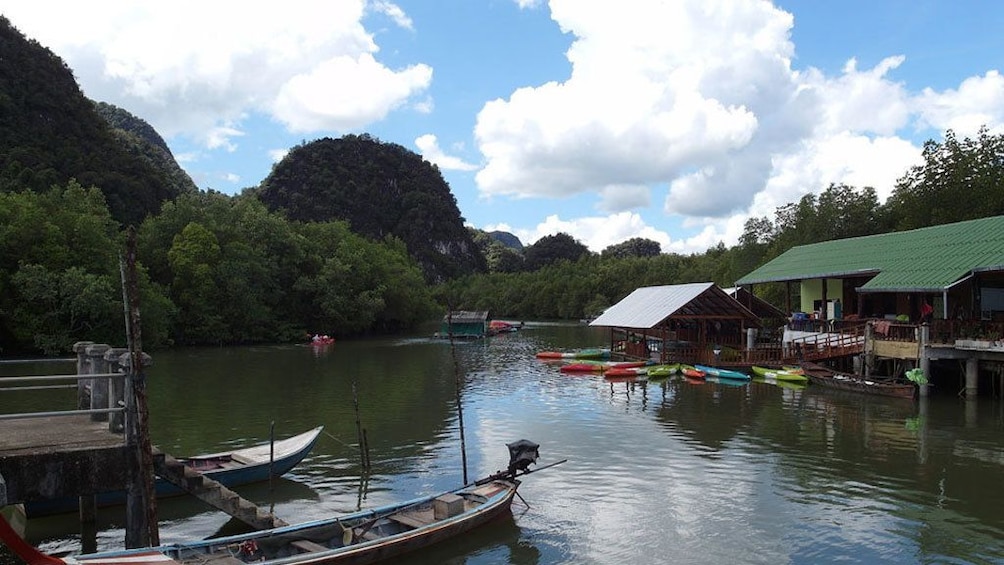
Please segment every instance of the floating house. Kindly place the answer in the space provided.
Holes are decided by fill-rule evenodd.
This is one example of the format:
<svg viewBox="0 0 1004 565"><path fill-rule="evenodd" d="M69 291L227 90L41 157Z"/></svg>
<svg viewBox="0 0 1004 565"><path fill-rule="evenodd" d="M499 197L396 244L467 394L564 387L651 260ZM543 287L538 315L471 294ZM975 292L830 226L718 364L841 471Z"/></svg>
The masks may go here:
<svg viewBox="0 0 1004 565"><path fill-rule="evenodd" d="M986 369L1000 385L1004 383L1004 231L1004 215L906 231L836 240L795 247L738 280L735 285L752 293L756 285L784 284L784 309L788 318L782 350L784 359L795 357L809 360L854 361L854 371L869 374L880 364L878 374L897 375L919 366L927 374L932 360L965 365L966 397L975 397L981 368Z"/></svg>
<svg viewBox="0 0 1004 565"><path fill-rule="evenodd" d="M929 311L931 319L963 319L1004 322L1004 215L987 218L899 232L837 240L795 247L736 281L736 286L752 288L759 284L780 283L786 286L786 312L804 313L808 319L832 320L870 318L898 321L918 321ZM792 285L797 285L798 293L793 292Z"/></svg>
<svg viewBox="0 0 1004 565"><path fill-rule="evenodd" d="M452 311L444 315L437 336L443 338L476 339L485 338L489 333L489 311Z"/></svg>

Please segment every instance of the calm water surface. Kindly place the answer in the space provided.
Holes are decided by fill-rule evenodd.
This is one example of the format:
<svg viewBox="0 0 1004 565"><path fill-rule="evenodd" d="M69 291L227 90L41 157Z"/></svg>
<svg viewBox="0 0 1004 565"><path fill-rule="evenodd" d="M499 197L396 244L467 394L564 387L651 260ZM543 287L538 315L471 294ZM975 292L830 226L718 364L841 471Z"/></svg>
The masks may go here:
<svg viewBox="0 0 1004 565"><path fill-rule="evenodd" d="M524 438L541 443L541 464L568 458L568 462L525 478L513 515L463 538L397 561L410 564L829 563L1004 563L1004 410L999 399L960 400L953 389L919 402L877 398L812 388L793 389L755 382L738 386L712 382L693 384L685 380L611 382L598 375L570 376L534 357L538 350L603 345L606 332L582 326L530 324L523 331L477 342L455 344L426 337L339 342L321 352L305 346L204 349L158 352L148 373L152 440L175 456L218 451L267 440L273 422L277 438L289 436L323 423L326 431L307 460L279 481L237 489L289 522L316 519L452 488L464 481L456 389L459 374L469 480L497 471L509 462L505 443ZM191 499L160 501L161 541L167 543L233 530L228 517ZM31 520L27 536L49 551L80 551L74 516ZM121 548L123 512L102 509L99 549ZM372 472L363 478L357 442L353 386L371 450Z"/></svg>

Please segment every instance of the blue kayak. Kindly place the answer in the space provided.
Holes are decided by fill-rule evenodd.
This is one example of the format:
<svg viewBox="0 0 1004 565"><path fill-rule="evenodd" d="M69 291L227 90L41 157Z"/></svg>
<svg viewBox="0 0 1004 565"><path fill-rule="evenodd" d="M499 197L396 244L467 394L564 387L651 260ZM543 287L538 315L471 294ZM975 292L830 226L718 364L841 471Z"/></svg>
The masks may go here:
<svg viewBox="0 0 1004 565"><path fill-rule="evenodd" d="M712 376L724 379L743 380L751 380L751 377L747 374L732 370L700 365L695 365L695 368L705 372L708 376Z"/></svg>

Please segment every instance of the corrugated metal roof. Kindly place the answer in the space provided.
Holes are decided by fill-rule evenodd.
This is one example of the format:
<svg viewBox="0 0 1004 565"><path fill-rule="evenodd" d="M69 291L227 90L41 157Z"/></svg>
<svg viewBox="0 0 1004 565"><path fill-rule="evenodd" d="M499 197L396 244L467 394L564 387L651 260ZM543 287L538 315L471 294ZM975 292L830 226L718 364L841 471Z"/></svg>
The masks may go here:
<svg viewBox="0 0 1004 565"><path fill-rule="evenodd" d="M999 270L1004 263L1004 215L901 232L830 241L793 248L738 280L737 285L809 279L875 275L860 290L889 292L902 291L941 291L974 271Z"/></svg>
<svg viewBox="0 0 1004 565"><path fill-rule="evenodd" d="M489 316L489 311L453 311L445 314L442 321L444 324L451 322L455 324L474 323L485 322Z"/></svg>
<svg viewBox="0 0 1004 565"><path fill-rule="evenodd" d="M611 307L589 324L593 326L618 327L637 329L648 329L653 328L672 315L686 315L690 317L699 317L703 315L732 315L756 321L756 316L737 301L712 283L711 282L645 287L639 288Z"/></svg>

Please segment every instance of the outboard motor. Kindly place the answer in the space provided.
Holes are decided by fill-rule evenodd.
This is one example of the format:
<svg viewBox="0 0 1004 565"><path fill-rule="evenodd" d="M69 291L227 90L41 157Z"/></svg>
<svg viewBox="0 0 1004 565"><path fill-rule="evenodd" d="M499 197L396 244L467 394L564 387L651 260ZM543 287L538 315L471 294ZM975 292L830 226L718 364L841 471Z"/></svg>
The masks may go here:
<svg viewBox="0 0 1004 565"><path fill-rule="evenodd" d="M510 476L515 477L517 472L521 471L525 472L530 464L535 464L539 456L539 444L524 439L507 444L510 454L510 460L507 471Z"/></svg>

